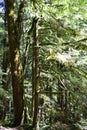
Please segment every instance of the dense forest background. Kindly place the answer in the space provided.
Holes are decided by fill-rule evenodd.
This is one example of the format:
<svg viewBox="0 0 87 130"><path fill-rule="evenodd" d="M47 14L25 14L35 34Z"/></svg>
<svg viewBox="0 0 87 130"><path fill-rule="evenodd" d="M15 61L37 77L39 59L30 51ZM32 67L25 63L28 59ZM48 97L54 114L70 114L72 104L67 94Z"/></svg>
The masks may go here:
<svg viewBox="0 0 87 130"><path fill-rule="evenodd" d="M83 130L86 125L87 127L87 1L85 0L23 0L0 0L0 125L7 126L23 126L24 129L31 130L76 130Z"/></svg>

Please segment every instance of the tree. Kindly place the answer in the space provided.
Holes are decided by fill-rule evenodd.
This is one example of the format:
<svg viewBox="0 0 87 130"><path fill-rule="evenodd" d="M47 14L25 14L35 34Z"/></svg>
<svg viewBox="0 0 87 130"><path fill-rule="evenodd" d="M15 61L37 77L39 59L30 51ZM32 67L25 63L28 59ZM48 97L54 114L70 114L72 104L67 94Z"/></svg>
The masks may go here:
<svg viewBox="0 0 87 130"><path fill-rule="evenodd" d="M24 92L23 83L23 75L21 63L20 58L20 43L21 33L22 35L21 30L21 26L22 14L22 10L24 5L24 1L21 2L19 8L18 13L16 21L15 18L15 10L14 6L15 2L14 0L7 0L5 1L6 7L6 16L8 32L9 49L10 53L10 58L11 70L12 80L13 96L14 112L14 125L20 125L22 123L24 107L24 101L23 96Z"/></svg>
<svg viewBox="0 0 87 130"><path fill-rule="evenodd" d="M33 128L35 128L35 130L37 129L38 115L38 98L39 100L38 95L39 81L39 52L38 37L38 18L36 17L34 18L34 22L33 37L33 42L34 40L33 45L33 56L32 71L32 83L33 87L32 85L32 90L33 96L32 94L33 101L32 99L33 103L32 101L33 105L33 109L32 107L33 111Z"/></svg>

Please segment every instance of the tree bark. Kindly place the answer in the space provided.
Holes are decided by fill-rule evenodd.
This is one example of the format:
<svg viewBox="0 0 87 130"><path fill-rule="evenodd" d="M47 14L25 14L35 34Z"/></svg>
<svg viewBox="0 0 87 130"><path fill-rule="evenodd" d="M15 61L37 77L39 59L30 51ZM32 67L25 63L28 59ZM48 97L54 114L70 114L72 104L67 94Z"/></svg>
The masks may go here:
<svg viewBox="0 0 87 130"><path fill-rule="evenodd" d="M37 130L38 115L38 93L39 79L39 52L38 37L38 18L36 17L34 18L34 22L33 37L33 56L32 71L32 94L33 98L32 103L33 101L32 105L33 103L33 128L36 130Z"/></svg>
<svg viewBox="0 0 87 130"><path fill-rule="evenodd" d="M20 54L19 50L20 44L20 38L19 34L18 34L20 30L19 30L20 28L18 26L20 23L21 25L20 20L18 21L15 20L15 13L14 4L15 4L14 0L5 0L6 8L6 13L8 33L9 48L10 52L10 58L11 70L12 80L13 96L14 112L14 125L16 125L16 126L21 124L22 123L22 119L24 107L23 92L24 94L23 81L22 76L23 76L22 72L22 68L20 60Z"/></svg>

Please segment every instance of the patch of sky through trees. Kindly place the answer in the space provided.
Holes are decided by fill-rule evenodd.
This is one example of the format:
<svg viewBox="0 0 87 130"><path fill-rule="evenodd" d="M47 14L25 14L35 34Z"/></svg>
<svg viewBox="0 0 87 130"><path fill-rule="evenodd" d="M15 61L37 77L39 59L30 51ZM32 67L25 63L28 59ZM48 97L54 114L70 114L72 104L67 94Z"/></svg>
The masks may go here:
<svg viewBox="0 0 87 130"><path fill-rule="evenodd" d="M4 0L0 0L0 14L3 14L5 12L5 8L3 7L5 7Z"/></svg>

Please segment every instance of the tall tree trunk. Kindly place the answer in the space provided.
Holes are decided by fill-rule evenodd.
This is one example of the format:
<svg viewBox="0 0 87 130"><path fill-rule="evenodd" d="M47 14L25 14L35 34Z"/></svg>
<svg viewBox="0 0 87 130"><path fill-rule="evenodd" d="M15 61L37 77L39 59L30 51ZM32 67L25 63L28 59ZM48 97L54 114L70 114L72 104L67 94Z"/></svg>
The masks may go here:
<svg viewBox="0 0 87 130"><path fill-rule="evenodd" d="M35 130L37 130L38 115L38 94L37 90L38 92L39 80L39 52L38 37L38 18L35 17L34 19L34 23L33 36L33 57L32 72L32 83L33 87L32 85L33 89L32 87L33 101L32 99L33 103L33 128L35 128Z"/></svg>
<svg viewBox="0 0 87 130"><path fill-rule="evenodd" d="M17 20L15 20L15 13L14 4L15 4L14 0L5 0L6 8L6 16L7 20L8 34L9 47L10 53L10 58L11 68L12 80L13 96L14 112L14 125L20 125L22 121L22 119L24 107L23 92L24 94L23 87L23 83L22 74L23 76L22 72L22 68L20 60L20 54L19 50L20 44L20 40L21 32L19 37L19 33L20 29L18 25L20 24L21 25L19 17L20 17L20 14ZM21 10L20 13L21 15Z"/></svg>

